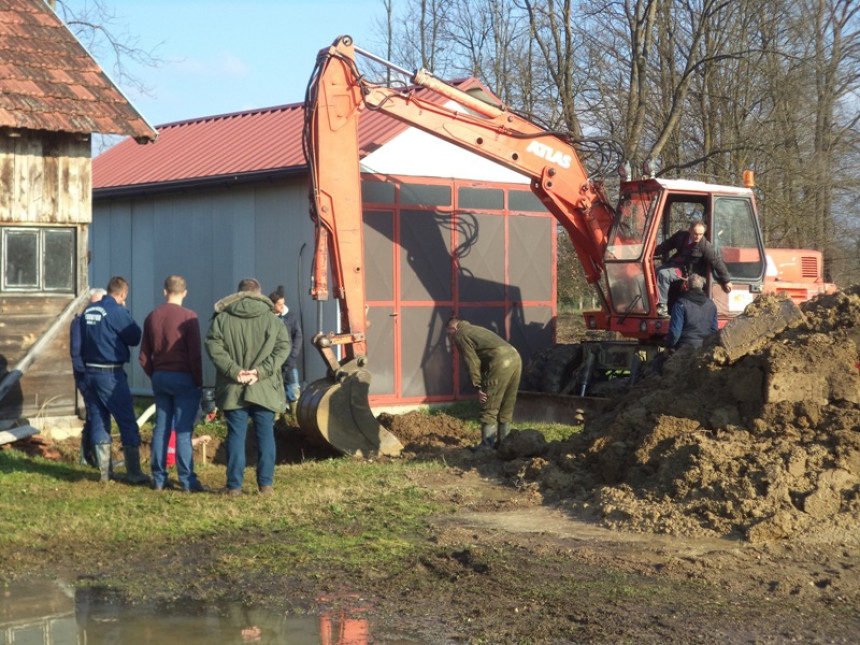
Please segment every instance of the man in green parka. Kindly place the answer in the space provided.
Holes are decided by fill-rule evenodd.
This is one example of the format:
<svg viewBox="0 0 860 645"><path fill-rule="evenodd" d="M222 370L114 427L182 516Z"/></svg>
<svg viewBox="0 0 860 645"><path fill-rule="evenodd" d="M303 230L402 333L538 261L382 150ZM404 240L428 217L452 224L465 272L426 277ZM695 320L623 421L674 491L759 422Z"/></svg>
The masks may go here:
<svg viewBox="0 0 860 645"><path fill-rule="evenodd" d="M499 444L504 441L510 430L522 368L521 358L516 349L489 329L452 317L446 325L446 334L456 345L463 359L472 384L477 390L481 407L482 440L478 447L496 447L497 434Z"/></svg>
<svg viewBox="0 0 860 645"><path fill-rule="evenodd" d="M225 493L232 496L241 496L245 461L245 441L248 418L253 420L258 445L257 483L260 494L272 493L275 458L275 447L273 426L275 415L286 410L286 400L281 374L281 367L290 352L290 342L284 324L274 314L273 302L261 294L261 285L255 278L245 278L239 283L238 292L219 300L215 305L215 314L205 340L206 350L216 369L215 400L227 420L228 432L226 441L227 461L227 477Z"/></svg>

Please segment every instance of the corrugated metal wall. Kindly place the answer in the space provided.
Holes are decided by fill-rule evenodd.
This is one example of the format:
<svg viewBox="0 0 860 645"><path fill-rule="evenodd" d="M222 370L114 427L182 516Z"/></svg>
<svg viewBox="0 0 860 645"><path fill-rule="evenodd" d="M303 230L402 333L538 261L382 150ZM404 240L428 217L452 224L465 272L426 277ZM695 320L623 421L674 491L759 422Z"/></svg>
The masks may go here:
<svg viewBox="0 0 860 645"><path fill-rule="evenodd" d="M188 282L188 296L184 305L198 313L203 336L208 329L214 302L234 291L242 277L255 277L260 280L265 294L284 284L290 309L302 315L304 336L309 341L316 331L316 304L308 294L314 232L308 213L307 189L303 179L289 183L245 185L234 188L209 189L126 200L95 201L91 239L92 259L90 269L91 285L104 286L112 275L121 275L131 282L129 306L136 321L142 325L147 314L163 302L163 280L170 274L181 274ZM307 367L302 378L312 379L324 376L324 366L306 342L304 351ZM148 391L151 384L136 362L130 372L132 388ZM324 324L333 329L336 319L334 302L328 302L325 308ZM204 357L204 380L207 385L214 385L214 368Z"/></svg>
<svg viewBox="0 0 860 645"><path fill-rule="evenodd" d="M389 177L387 182L364 180L365 225L364 232L369 325L368 332L372 405L449 400L472 393L449 349L443 326L456 307L462 317L511 339L525 357L553 342L555 306L555 221L524 186L438 179L405 178L398 182ZM317 330L317 305L308 295L314 239L304 178L284 183L253 184L123 200L95 201L91 241L91 284L104 286L112 275L124 275L131 283L129 306L139 324L162 300L162 282L168 274L184 275L190 292L184 304L197 312L205 335L215 300L233 292L241 277L257 276L267 294L281 284L286 287L288 306L302 317L305 340L301 376L306 382L325 376L324 364L309 342ZM150 383L135 361L130 371L132 388L148 392ZM335 300L324 305L323 331L337 331ZM214 384L214 371L207 358L204 362L205 384Z"/></svg>

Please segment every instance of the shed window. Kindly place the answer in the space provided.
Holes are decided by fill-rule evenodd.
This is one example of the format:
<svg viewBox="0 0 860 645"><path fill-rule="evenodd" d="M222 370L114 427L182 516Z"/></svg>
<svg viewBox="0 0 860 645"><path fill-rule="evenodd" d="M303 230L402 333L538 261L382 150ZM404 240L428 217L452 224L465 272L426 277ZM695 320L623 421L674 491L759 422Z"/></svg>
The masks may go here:
<svg viewBox="0 0 860 645"><path fill-rule="evenodd" d="M74 283L75 230L67 228L10 228L2 228L2 291L53 292L72 292Z"/></svg>

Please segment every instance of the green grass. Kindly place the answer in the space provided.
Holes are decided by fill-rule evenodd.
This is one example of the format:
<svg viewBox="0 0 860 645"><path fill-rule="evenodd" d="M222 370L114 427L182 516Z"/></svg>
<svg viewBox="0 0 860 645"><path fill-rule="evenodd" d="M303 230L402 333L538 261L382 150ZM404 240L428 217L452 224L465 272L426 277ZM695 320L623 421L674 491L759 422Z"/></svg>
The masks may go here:
<svg viewBox="0 0 860 645"><path fill-rule="evenodd" d="M460 401L428 409L427 414L432 415L447 414L463 421L469 429L480 435L480 406L474 399L467 401ZM559 424L543 423L530 421L526 423L515 423L511 426L515 429L522 429L526 428L539 430L546 437L547 441L561 441L576 433L582 432L583 427Z"/></svg>
<svg viewBox="0 0 860 645"><path fill-rule="evenodd" d="M370 561L383 568L412 549L428 515L443 510L410 481L409 469L439 467L396 462L383 464L342 459L277 466L274 484L277 494L264 498L252 493L236 500L213 494L184 495L177 492L156 493L146 487L131 487L119 482L101 486L93 469L25 455L15 450L0 451L0 472L4 473L0 494L0 553L17 553L14 563L0 555L0 578L14 575L23 562L26 567L38 566L41 553L72 545L79 550L118 556L137 554L144 559L147 553L174 544L187 544L218 537L214 545L224 569L219 574L251 568L266 571L279 571L311 558L342 567L363 567ZM198 470L202 481L213 487L223 486L224 468L209 465ZM246 473L246 484L253 482L253 469Z"/></svg>

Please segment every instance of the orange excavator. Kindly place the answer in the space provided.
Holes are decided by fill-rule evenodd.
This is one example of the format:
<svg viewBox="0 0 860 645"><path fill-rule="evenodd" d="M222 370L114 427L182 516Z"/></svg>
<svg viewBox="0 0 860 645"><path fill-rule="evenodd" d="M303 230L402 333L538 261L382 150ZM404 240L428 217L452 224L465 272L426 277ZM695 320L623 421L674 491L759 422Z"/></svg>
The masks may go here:
<svg viewBox="0 0 860 645"><path fill-rule="evenodd" d="M599 295L600 309L584 313L586 329L610 332L619 340L591 341L550 349L533 372L556 379L548 388L530 383L531 389L580 397L606 396L621 375L634 376L657 352L668 330L669 319L659 316L655 250L658 244L697 218L707 223L707 236L729 270L733 289L725 294L710 275L705 289L716 303L721 325L741 312L760 292L785 291L802 300L833 288L822 280L820 254L812 253L807 273L796 276L767 255L758 222L752 175L745 173L745 187L735 187L656 177L656 169L648 162L640 178L634 179L626 162L616 166L621 178L618 203L610 204L602 176L589 176L576 149L587 149L594 141L573 139L568 132L549 131L504 105L460 90L422 69L413 74L355 46L347 35L320 51L305 101L304 149L310 172L311 215L317 226L312 297L325 301L332 290L340 305L340 332L319 333L313 341L328 366L328 376L308 386L298 405L298 421L303 430L347 454L361 456L398 454L402 446L375 420L368 403L370 373L367 366L366 321L358 134L359 119L368 110L383 113L530 178L530 188L569 235L586 278ZM408 84L398 87L369 82L359 69L358 58L367 59L407 78ZM808 259L803 250L780 254L780 262L802 264Z"/></svg>

